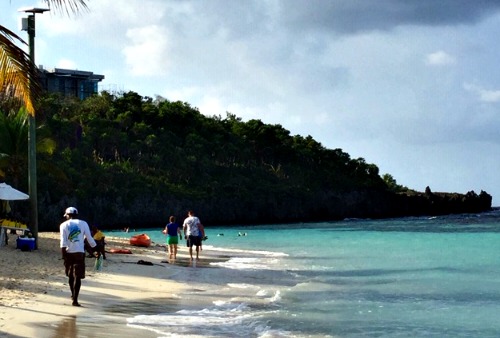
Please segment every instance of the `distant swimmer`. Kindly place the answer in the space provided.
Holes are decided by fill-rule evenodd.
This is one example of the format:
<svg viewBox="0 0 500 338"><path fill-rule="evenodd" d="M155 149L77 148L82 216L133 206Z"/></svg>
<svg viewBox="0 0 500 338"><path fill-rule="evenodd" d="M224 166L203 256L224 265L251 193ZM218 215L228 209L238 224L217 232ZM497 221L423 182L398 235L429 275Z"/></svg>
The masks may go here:
<svg viewBox="0 0 500 338"><path fill-rule="evenodd" d="M240 232L239 231L238 236L247 236L247 235L246 231L245 233Z"/></svg>
<svg viewBox="0 0 500 338"><path fill-rule="evenodd" d="M216 236L224 236L224 234L222 233L220 233Z"/></svg>

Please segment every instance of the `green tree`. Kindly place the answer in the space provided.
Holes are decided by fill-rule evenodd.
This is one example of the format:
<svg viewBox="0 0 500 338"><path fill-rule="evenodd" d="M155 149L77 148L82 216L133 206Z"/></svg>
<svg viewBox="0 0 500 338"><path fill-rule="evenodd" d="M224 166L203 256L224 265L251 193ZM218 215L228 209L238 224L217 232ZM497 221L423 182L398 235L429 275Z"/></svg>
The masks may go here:
<svg viewBox="0 0 500 338"><path fill-rule="evenodd" d="M407 189L409 188L399 185L392 175L391 175L387 173L382 176L382 178L383 180L389 189L390 190L396 192L400 192L409 190Z"/></svg>
<svg viewBox="0 0 500 338"><path fill-rule="evenodd" d="M8 114L0 113L0 169L5 177L12 182L14 186L18 187L20 183L20 178L26 176L28 165L28 116L23 108L16 112L12 112ZM40 125L38 129L40 132L37 139L37 153L52 155L56 148L55 142L52 138L43 136L44 125ZM47 166L51 166L49 162L45 164L43 160L40 165Z"/></svg>
<svg viewBox="0 0 500 338"><path fill-rule="evenodd" d="M293 136L280 125L268 125L258 120L243 121L234 115L207 117L187 103L155 100L130 92L112 95L105 93L80 101L70 101L61 97L43 99L37 115L49 128L58 146L52 158L68 177L65 185L51 174L39 176L43 228L49 231L60 218L60 210L71 203L86 211L87 220L109 226L135 225L145 227L149 224L157 227L169 214L182 215L187 208L194 208L211 220L224 223L251 222L281 222L304 219L335 219L352 215L367 217L380 217L392 203L379 202L379 198L398 203L402 197L388 187L400 188L391 176L380 177L378 167L362 158L353 159L341 149L327 149L311 137Z"/></svg>

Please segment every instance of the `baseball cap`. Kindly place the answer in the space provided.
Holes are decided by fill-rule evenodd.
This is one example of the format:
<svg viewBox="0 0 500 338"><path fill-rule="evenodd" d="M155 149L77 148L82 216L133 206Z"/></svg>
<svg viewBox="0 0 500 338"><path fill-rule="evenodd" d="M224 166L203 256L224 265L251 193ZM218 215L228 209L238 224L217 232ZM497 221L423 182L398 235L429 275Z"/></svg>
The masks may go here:
<svg viewBox="0 0 500 338"><path fill-rule="evenodd" d="M68 207L65 211L64 217L65 216L72 214L78 214L78 210L76 208L72 207Z"/></svg>

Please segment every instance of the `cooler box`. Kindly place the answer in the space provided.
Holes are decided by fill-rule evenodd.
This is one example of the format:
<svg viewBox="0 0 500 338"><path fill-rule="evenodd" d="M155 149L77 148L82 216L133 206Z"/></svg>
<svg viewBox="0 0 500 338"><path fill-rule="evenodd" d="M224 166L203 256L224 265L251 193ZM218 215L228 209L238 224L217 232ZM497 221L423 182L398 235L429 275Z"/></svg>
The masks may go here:
<svg viewBox="0 0 500 338"><path fill-rule="evenodd" d="M31 251L35 249L35 239L33 238L19 238L21 237L17 238L17 249L21 249L21 251Z"/></svg>

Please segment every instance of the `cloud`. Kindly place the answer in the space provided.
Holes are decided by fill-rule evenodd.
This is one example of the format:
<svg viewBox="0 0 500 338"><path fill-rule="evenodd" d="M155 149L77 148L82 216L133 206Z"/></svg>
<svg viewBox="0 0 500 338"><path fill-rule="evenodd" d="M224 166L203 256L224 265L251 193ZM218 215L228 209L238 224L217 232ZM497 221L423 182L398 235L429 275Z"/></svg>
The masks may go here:
<svg viewBox="0 0 500 338"><path fill-rule="evenodd" d="M80 41L92 41L93 44L99 44L108 48L112 47L116 48L126 42L127 38L126 34L131 29L144 27L160 24L168 8L167 2L150 0L146 6L142 0L128 0L126 6L117 5L116 1L106 0L99 1L89 1L88 4L89 11L69 16L58 13L49 12L50 14L37 16L37 31L42 29L46 36L55 37L70 37L72 36Z"/></svg>
<svg viewBox="0 0 500 338"><path fill-rule="evenodd" d="M427 55L425 61L427 65L436 66L447 65L451 65L456 63L456 62L455 58L443 51L438 51Z"/></svg>
<svg viewBox="0 0 500 338"><path fill-rule="evenodd" d="M489 90L485 89L478 85L469 83L465 83L463 86L465 90L466 90L478 96L479 100L483 102L489 103L493 103L500 102L500 90Z"/></svg>
<svg viewBox="0 0 500 338"><path fill-rule="evenodd" d="M168 43L169 39L166 31L160 26L152 25L139 28L128 29L126 36L130 42L127 46L122 49L125 56L126 62L132 75L137 76L159 76L167 74L170 65L168 55Z"/></svg>
<svg viewBox="0 0 500 338"><path fill-rule="evenodd" d="M57 62L56 67L56 68L69 69L78 69L77 64L75 61L66 59L61 59Z"/></svg>
<svg viewBox="0 0 500 338"><path fill-rule="evenodd" d="M165 98L172 102L176 101L189 102L193 102L193 99L198 96L201 91L202 93L202 88L194 86L190 87L188 87L176 88L171 90L167 90L160 96L165 96Z"/></svg>
<svg viewBox="0 0 500 338"><path fill-rule="evenodd" d="M500 2L493 0L453 0L425 1L413 0L409 1L395 0L364 1L342 0L329 1L317 0L301 1L297 0L280 0L283 21L289 26L297 31L310 30L316 30L331 31L340 34L356 34L369 31L384 31L391 30L397 27L414 25L435 26L441 26L467 24L473 24L486 17L497 13L500 9Z"/></svg>

